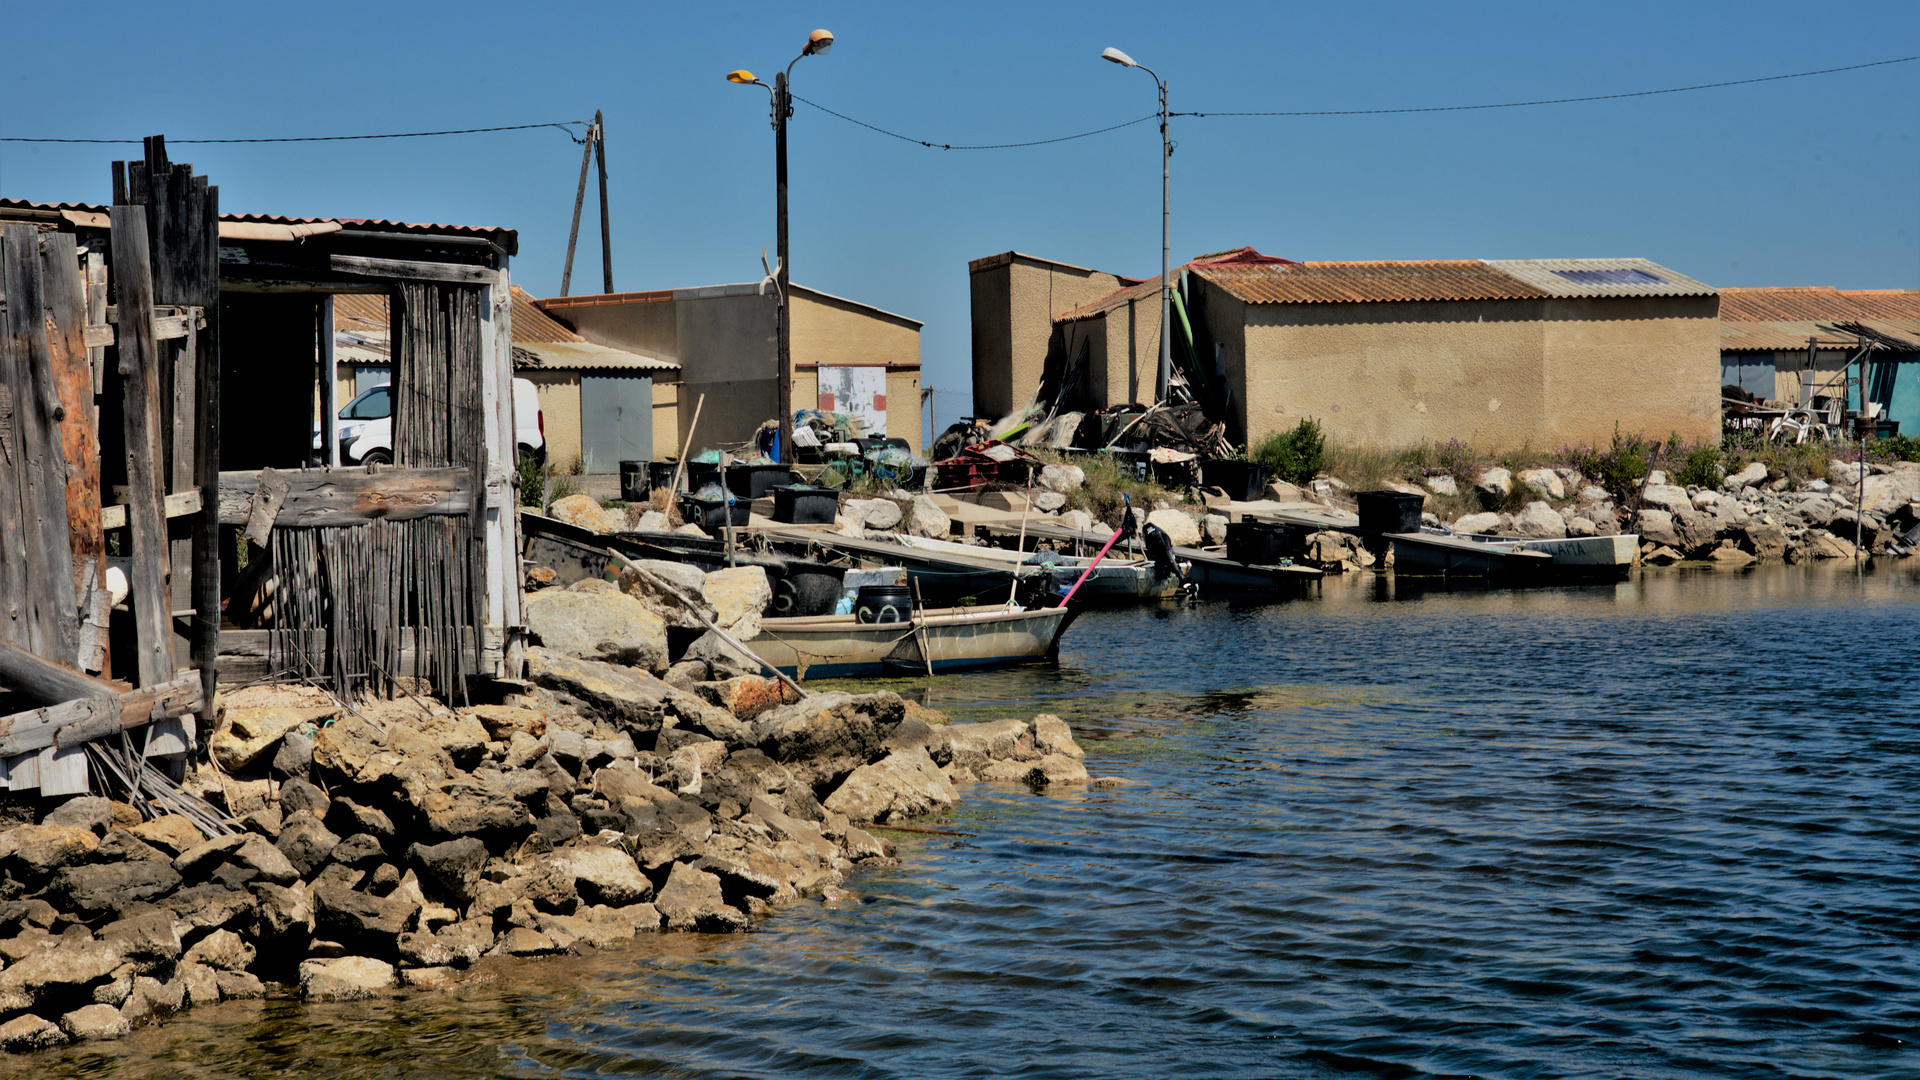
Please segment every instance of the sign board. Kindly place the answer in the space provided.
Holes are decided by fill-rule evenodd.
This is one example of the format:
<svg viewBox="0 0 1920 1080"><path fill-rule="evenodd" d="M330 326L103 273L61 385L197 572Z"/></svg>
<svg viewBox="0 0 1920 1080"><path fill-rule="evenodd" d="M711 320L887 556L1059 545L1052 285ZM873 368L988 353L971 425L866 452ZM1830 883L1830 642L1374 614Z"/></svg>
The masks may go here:
<svg viewBox="0 0 1920 1080"><path fill-rule="evenodd" d="M865 435L886 435L886 369L882 366L820 366L818 370L818 408L823 411L847 414L863 422Z"/></svg>

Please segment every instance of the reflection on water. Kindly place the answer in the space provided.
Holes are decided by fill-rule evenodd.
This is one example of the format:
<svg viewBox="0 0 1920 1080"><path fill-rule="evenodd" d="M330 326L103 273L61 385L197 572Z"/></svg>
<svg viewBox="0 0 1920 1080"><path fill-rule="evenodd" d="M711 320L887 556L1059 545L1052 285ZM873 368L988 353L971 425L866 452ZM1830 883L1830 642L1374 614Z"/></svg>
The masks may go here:
<svg viewBox="0 0 1920 1080"><path fill-rule="evenodd" d="M1854 571L1850 566L1651 572L1617 583L1515 591L1419 587L1368 576L1330 579L1299 602L1090 613L1071 630L1058 665L900 683L959 721L1058 712L1082 734L1091 771L1126 783L1058 794L979 785L950 819L960 837L900 836L901 865L855 879L851 903L805 902L740 938L662 937L592 958L501 966L469 989L375 1004L230 1003L115 1042L36 1056L35 1071L50 1076L559 1077L1383 1076L1920 1076L1920 898L1915 663L1920 620L1920 565Z"/></svg>

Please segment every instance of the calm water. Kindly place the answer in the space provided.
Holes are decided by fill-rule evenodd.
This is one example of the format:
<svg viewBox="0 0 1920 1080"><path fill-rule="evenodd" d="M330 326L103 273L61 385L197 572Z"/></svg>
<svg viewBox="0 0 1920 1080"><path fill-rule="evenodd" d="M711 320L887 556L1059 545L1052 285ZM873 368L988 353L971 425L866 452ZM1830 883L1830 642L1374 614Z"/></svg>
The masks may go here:
<svg viewBox="0 0 1920 1080"><path fill-rule="evenodd" d="M1301 603L1098 614L1075 624L1058 667L900 685L964 720L1057 711L1081 733L1091 771L1130 784L1062 795L975 787L946 826L971 836L906 838L900 866L855 878L849 902L807 902L740 938L670 936L590 959L510 966L462 993L377 1004L227 1003L118 1042L35 1058L33 1073L64 1076L537 1077L1920 1077L1920 734L1920 565L1856 576L1850 568L1767 568L1751 573L1657 571L1614 585L1523 592L1414 590L1371 578L1330 581Z"/></svg>

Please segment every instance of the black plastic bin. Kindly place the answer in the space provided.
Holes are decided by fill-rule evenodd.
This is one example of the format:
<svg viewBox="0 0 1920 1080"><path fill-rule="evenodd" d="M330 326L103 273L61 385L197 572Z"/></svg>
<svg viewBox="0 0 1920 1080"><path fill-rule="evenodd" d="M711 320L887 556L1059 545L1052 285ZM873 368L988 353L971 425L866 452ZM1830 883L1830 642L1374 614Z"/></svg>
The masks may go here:
<svg viewBox="0 0 1920 1080"><path fill-rule="evenodd" d="M641 460L621 460L619 464L620 492L621 499L628 502L638 502L646 499L650 489L647 476L648 462Z"/></svg>
<svg viewBox="0 0 1920 1080"><path fill-rule="evenodd" d="M647 464L647 472L650 490L660 490L669 488L673 481L674 472L678 464L677 460L670 459L661 461L652 461Z"/></svg>
<svg viewBox="0 0 1920 1080"><path fill-rule="evenodd" d="M1298 530L1279 523L1243 521L1228 523L1226 533L1226 553L1230 560L1255 565L1278 565L1282 559L1297 555Z"/></svg>
<svg viewBox="0 0 1920 1080"><path fill-rule="evenodd" d="M690 495L682 495L680 502L682 516L687 522L699 525L711 535L719 536L724 530L730 515L732 524L736 527L745 527L750 521L750 504L746 500L738 499L727 500L721 499L709 500L696 498Z"/></svg>
<svg viewBox="0 0 1920 1080"><path fill-rule="evenodd" d="M1264 497L1268 474L1267 466L1263 463L1231 459L1210 459L1201 462L1201 477L1203 486L1220 488L1234 501L1254 501Z"/></svg>
<svg viewBox="0 0 1920 1080"><path fill-rule="evenodd" d="M911 587L904 585L869 585L859 587L855 595L854 612L857 623L893 623L910 621L912 608Z"/></svg>
<svg viewBox="0 0 1920 1080"><path fill-rule="evenodd" d="M839 492L833 489L796 485L772 488L774 502L773 517L776 522L792 524L831 524L836 520Z"/></svg>
<svg viewBox="0 0 1920 1080"><path fill-rule="evenodd" d="M793 478L790 467L783 464L750 464L729 466L727 470L728 487L736 494L751 499L761 498L776 488L790 484Z"/></svg>
<svg viewBox="0 0 1920 1080"><path fill-rule="evenodd" d="M1421 527L1421 514L1425 496L1415 493L1407 493L1391 490L1358 491L1355 495L1358 511L1359 525L1362 530L1384 533L1418 533Z"/></svg>
<svg viewBox="0 0 1920 1080"><path fill-rule="evenodd" d="M806 617L832 614L842 592L845 567L803 560L790 559L785 562L786 571L773 582L773 597L765 614L777 617Z"/></svg>

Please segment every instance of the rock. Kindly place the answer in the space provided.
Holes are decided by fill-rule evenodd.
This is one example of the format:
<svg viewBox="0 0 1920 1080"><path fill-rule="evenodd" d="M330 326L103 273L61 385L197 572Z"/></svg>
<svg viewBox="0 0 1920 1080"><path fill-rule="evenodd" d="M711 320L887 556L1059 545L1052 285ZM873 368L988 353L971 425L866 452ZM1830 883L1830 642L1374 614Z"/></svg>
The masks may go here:
<svg viewBox="0 0 1920 1080"><path fill-rule="evenodd" d="M457 906L464 907L471 902L481 879L481 874L489 855L486 845L476 837L463 836L437 844L414 844L408 851L408 860L437 891L455 901Z"/></svg>
<svg viewBox="0 0 1920 1080"><path fill-rule="evenodd" d="M1692 500L1684 488L1670 485L1648 483L1642 492L1642 502L1644 506L1671 512L1690 511L1695 509Z"/></svg>
<svg viewBox="0 0 1920 1080"><path fill-rule="evenodd" d="M889 499L847 500L843 507L862 530L892 530L899 526L903 515L899 504Z"/></svg>
<svg viewBox="0 0 1920 1080"><path fill-rule="evenodd" d="M1693 510L1680 510L1671 515L1674 529L1682 543L1683 550L1691 554L1703 553L1715 546L1721 535L1721 522L1715 515Z"/></svg>
<svg viewBox="0 0 1920 1080"><path fill-rule="evenodd" d="M1649 542L1643 545L1641 558L1643 562L1656 565L1666 565L1684 560L1684 555L1672 547Z"/></svg>
<svg viewBox="0 0 1920 1080"><path fill-rule="evenodd" d="M183 963L176 969L175 980L180 983L185 993L186 1006L190 1008L211 1005L221 1001L217 971L197 963Z"/></svg>
<svg viewBox="0 0 1920 1080"><path fill-rule="evenodd" d="M717 707L725 710L742 722L749 721L770 708L799 701L800 696L782 681L756 675L746 675L725 680L699 683L696 690L700 697Z"/></svg>
<svg viewBox="0 0 1920 1080"><path fill-rule="evenodd" d="M420 905L402 898L384 898L336 886L320 885L312 889L315 919L314 931L317 936L340 942L350 948L360 948L390 954L399 934L409 929L409 921Z"/></svg>
<svg viewBox="0 0 1920 1080"><path fill-rule="evenodd" d="M182 877L167 860L143 859L104 864L66 867L55 876L47 892L68 912L93 919L117 910L132 902L153 900L173 892L182 883Z"/></svg>
<svg viewBox="0 0 1920 1080"><path fill-rule="evenodd" d="M36 886L61 869L84 862L93 856L100 844L92 829L53 825L19 825L0 833L0 865L5 867L7 875L31 886Z"/></svg>
<svg viewBox="0 0 1920 1080"><path fill-rule="evenodd" d="M1304 500L1304 493L1300 487L1284 480L1274 480L1267 485L1266 497L1270 500L1285 503L1296 503Z"/></svg>
<svg viewBox="0 0 1920 1080"><path fill-rule="evenodd" d="M1828 463L1828 479L1835 487L1852 489L1860 485L1868 470L1863 463L1846 461L1833 457Z"/></svg>
<svg viewBox="0 0 1920 1080"><path fill-rule="evenodd" d="M719 628L744 642L759 634L761 614L772 600L772 590L765 570L757 565L722 569L707 573L703 592L716 609L715 621Z"/></svg>
<svg viewBox="0 0 1920 1080"><path fill-rule="evenodd" d="M1031 766L1023 781L1034 787L1076 785L1089 783L1089 775L1083 764L1078 759L1062 754L1049 754Z"/></svg>
<svg viewBox="0 0 1920 1080"><path fill-rule="evenodd" d="M847 859L857 863L871 864L892 860L894 852L892 845L888 842L875 837L861 829L848 827L843 841Z"/></svg>
<svg viewBox="0 0 1920 1080"><path fill-rule="evenodd" d="M1147 518L1148 524L1154 525L1166 531L1173 545L1190 547L1198 546L1202 541L1200 528L1191 515L1179 510L1166 509L1152 511Z"/></svg>
<svg viewBox="0 0 1920 1080"><path fill-rule="evenodd" d="M214 976L221 998L228 1000L247 1000L258 999L266 996L266 988L259 978L250 973L217 971Z"/></svg>
<svg viewBox="0 0 1920 1080"><path fill-rule="evenodd" d="M443 936L439 934L418 932L401 934L397 942L398 957L402 968L469 967L479 959L493 940L490 925L481 935L459 932Z"/></svg>
<svg viewBox="0 0 1920 1080"><path fill-rule="evenodd" d="M1741 470L1725 477L1722 483L1723 490L1736 492L1748 487L1760 485L1765 482L1769 474L1767 466L1760 462L1751 462Z"/></svg>
<svg viewBox="0 0 1920 1080"><path fill-rule="evenodd" d="M603 580L588 579L562 590L548 589L527 596L523 610L527 627L546 649L572 656L665 672L669 660L665 623L644 605Z"/></svg>
<svg viewBox="0 0 1920 1080"><path fill-rule="evenodd" d="M745 914L725 903L719 876L684 863L675 863L668 880L653 903L668 929L714 933L741 930L748 924Z"/></svg>
<svg viewBox="0 0 1920 1080"><path fill-rule="evenodd" d="M113 802L109 799L97 796L82 796L69 799L46 815L41 822L41 826L84 829L101 837L114 822Z"/></svg>
<svg viewBox="0 0 1920 1080"><path fill-rule="evenodd" d="M1064 527L1085 531L1093 529L1095 524L1091 515L1082 510L1066 510L1060 514L1060 524Z"/></svg>
<svg viewBox="0 0 1920 1080"><path fill-rule="evenodd" d="M1512 490L1512 477L1510 471L1501 467L1491 467L1480 472L1475 479L1475 487L1485 495L1495 499L1504 499Z"/></svg>
<svg viewBox="0 0 1920 1080"><path fill-rule="evenodd" d="M891 753L878 762L856 768L823 803L826 808L862 822L882 822L892 819L916 816L952 807L958 800L952 784L923 749L917 747Z"/></svg>
<svg viewBox="0 0 1920 1080"><path fill-rule="evenodd" d="M538 931L525 927L512 927L501 937L498 947L499 952L506 955L519 956L547 955L559 952L559 947L552 938Z"/></svg>
<svg viewBox="0 0 1920 1080"><path fill-rule="evenodd" d="M491 740L508 740L514 731L524 731L536 738L544 736L547 726L545 714L538 709L515 706L495 705L465 707L461 712L472 717L481 724Z"/></svg>
<svg viewBox="0 0 1920 1080"><path fill-rule="evenodd" d="M320 730L315 737L314 766L359 785L370 787L386 784L394 777L396 767L402 764L401 756L386 749L383 732L361 717L350 714Z"/></svg>
<svg viewBox="0 0 1920 1080"><path fill-rule="evenodd" d="M188 963L202 965L209 969L229 971L242 971L252 967L256 954L256 950L237 934L227 930L218 930L204 938L187 951L185 959Z"/></svg>
<svg viewBox="0 0 1920 1080"><path fill-rule="evenodd" d="M247 771L289 732L307 725L318 727L342 712L338 707L314 708L269 707L265 708L231 708L227 710L225 722L216 728L208 743L209 753L220 767L231 774Z"/></svg>
<svg viewBox="0 0 1920 1080"><path fill-rule="evenodd" d="M290 951L304 950L307 939L311 937L315 924L315 909L309 892L303 888L290 888L267 883L252 883L248 889L259 903L259 934L263 944Z"/></svg>
<svg viewBox="0 0 1920 1080"><path fill-rule="evenodd" d="M249 892L220 885L202 885L178 891L159 903L172 914L176 929L186 938L193 938L212 930L227 928L251 933L257 921L257 902Z"/></svg>
<svg viewBox="0 0 1920 1080"><path fill-rule="evenodd" d="M1659 510L1643 509L1636 516L1633 529L1644 541L1657 545L1672 547L1684 546L1673 521L1673 516L1669 511Z"/></svg>
<svg viewBox="0 0 1920 1080"><path fill-rule="evenodd" d="M1457 496L1459 492L1458 484L1456 478L1448 473L1429 476L1424 478L1424 485L1431 493L1441 496Z"/></svg>
<svg viewBox="0 0 1920 1080"><path fill-rule="evenodd" d="M1744 535L1747 549L1759 560L1766 561L1778 560L1784 558L1788 544L1784 531L1776 524L1757 522L1748 525Z"/></svg>
<svg viewBox="0 0 1920 1080"><path fill-rule="evenodd" d="M1025 722L1013 719L967 724L948 724L936 729L944 743L944 748L935 751L934 758L941 764L954 764L968 768L978 768L994 760L1029 759L1037 757L1032 728Z"/></svg>
<svg viewBox="0 0 1920 1080"><path fill-rule="evenodd" d="M904 514L902 529L912 535L924 537L945 539L951 537L951 519L929 496L920 495L913 498ZM1061 501L1054 508L1064 504L1064 497L1052 492L1044 493Z"/></svg>
<svg viewBox="0 0 1920 1080"><path fill-rule="evenodd" d="M1800 543L1787 551L1787 561L1796 563L1822 559L1854 559L1858 551L1850 541L1833 535L1823 530L1810 529L1802 538Z"/></svg>
<svg viewBox="0 0 1920 1080"><path fill-rule="evenodd" d="M622 527L594 498L583 494L576 494L554 501L549 508L549 515L566 523L597 533L614 532Z"/></svg>
<svg viewBox="0 0 1920 1080"><path fill-rule="evenodd" d="M340 837L331 831L310 812L303 811L293 815L284 822L281 834L276 841L278 848L303 878L310 878L331 858L333 850L340 842Z"/></svg>
<svg viewBox="0 0 1920 1080"><path fill-rule="evenodd" d="M387 995L396 984L396 972L392 965L367 957L346 956L337 958L304 960L299 966L299 983L303 996L309 1000L347 1001Z"/></svg>
<svg viewBox="0 0 1920 1080"><path fill-rule="evenodd" d="M1899 507L1920 501L1920 463L1900 462L1891 472L1867 476L1859 505L1866 510L1890 514Z"/></svg>
<svg viewBox="0 0 1920 1080"><path fill-rule="evenodd" d="M1532 489L1548 499L1557 501L1566 498L1566 486L1559 474L1553 469L1538 468L1521 471L1513 478L1524 486Z"/></svg>
<svg viewBox="0 0 1920 1080"><path fill-rule="evenodd" d="M378 864L386 860L386 854L379 840L370 834L358 833L341 841L334 849L329 859L342 865L369 872Z"/></svg>
<svg viewBox="0 0 1920 1080"><path fill-rule="evenodd" d="M621 567L618 586L621 591L644 605L671 628L700 630L706 628L694 612L710 620L717 615L712 603L704 593L706 573L692 565L661 560L641 560Z"/></svg>
<svg viewBox="0 0 1920 1080"><path fill-rule="evenodd" d="M648 740L641 745L650 745L652 735L667 726L690 727L717 735L715 729L732 732L738 724L732 715L645 672L598 662L564 656L536 647L526 651L528 675L537 682L582 700L610 721Z"/></svg>
<svg viewBox="0 0 1920 1080"><path fill-rule="evenodd" d="M1579 498L1584 502L1594 503L1607 501L1610 497L1607 491L1597 485L1589 484L1582 487L1579 492Z"/></svg>
<svg viewBox="0 0 1920 1080"><path fill-rule="evenodd" d="M1708 556L1708 560L1718 566L1726 568L1740 568L1751 565L1756 561L1753 555L1736 547L1722 546L1714 549Z"/></svg>
<svg viewBox="0 0 1920 1080"><path fill-rule="evenodd" d="M24 1052L48 1048L65 1044L69 1040L56 1024L36 1015L24 1014L0 1025L0 1047L14 1052Z"/></svg>
<svg viewBox="0 0 1920 1080"><path fill-rule="evenodd" d="M1519 536L1537 539L1562 539L1568 534L1565 520L1544 501L1529 502L1514 520L1514 530ZM1548 470L1534 470L1539 473Z"/></svg>
<svg viewBox="0 0 1920 1080"><path fill-rule="evenodd" d="M1575 516L1568 519L1565 524L1568 537L1592 537L1600 535L1598 526L1589 517Z"/></svg>
<svg viewBox="0 0 1920 1080"><path fill-rule="evenodd" d="M1040 485L1050 491L1065 494L1077 489L1085 484L1085 473L1080 467L1068 464L1048 464L1042 467L1038 477Z"/></svg>
<svg viewBox="0 0 1920 1080"><path fill-rule="evenodd" d="M59 1028L69 1037L75 1040L93 1040L115 1038L125 1035L130 1031L130 1026L118 1009L106 1004L92 1004L62 1015Z"/></svg>
<svg viewBox="0 0 1920 1080"><path fill-rule="evenodd" d="M385 840L394 837L396 830L391 817L380 809L362 803L344 793L330 803L327 826L343 837L363 833ZM437 767L424 767L423 772L430 771L434 776L452 775L453 770Z"/></svg>
<svg viewBox="0 0 1920 1080"><path fill-rule="evenodd" d="M30 1008L40 1000L81 998L87 987L106 978L126 961L120 950L108 942L63 940L51 948L38 950L21 958L0 972L0 1009L9 1012Z"/></svg>
<svg viewBox="0 0 1920 1080"><path fill-rule="evenodd" d="M1057 716L1050 714L1039 714L1030 723L1035 751L1043 756L1058 754L1079 760L1084 758L1084 751L1074 740L1069 726Z"/></svg>
<svg viewBox="0 0 1920 1080"><path fill-rule="evenodd" d="M125 962L132 964L136 974L150 974L161 969L170 969L182 956L183 945L171 911L157 910L117 921L102 927L97 936L98 940L115 948Z"/></svg>
<svg viewBox="0 0 1920 1080"><path fill-rule="evenodd" d="M1454 532L1464 534L1486 534L1491 533L1500 527L1501 517L1498 513L1488 513L1466 514L1457 519L1452 526Z"/></svg>
<svg viewBox="0 0 1920 1080"><path fill-rule="evenodd" d="M897 695L887 692L855 696L841 692L818 693L798 703L769 710L753 720L753 744L774 761L786 763L807 781L836 779L879 754L884 739L905 716L905 706Z"/></svg>
<svg viewBox="0 0 1920 1080"><path fill-rule="evenodd" d="M1067 504L1067 497L1059 492L1045 490L1034 493L1030 504L1033 510L1044 513L1053 513L1064 509Z"/></svg>
<svg viewBox="0 0 1920 1080"><path fill-rule="evenodd" d="M137 825L129 831L144 842L172 856L176 856L182 852L202 842L206 838L188 817L181 815L165 815Z"/></svg>
<svg viewBox="0 0 1920 1080"><path fill-rule="evenodd" d="M1645 484L1651 486L1664 486L1668 484L1667 474L1662 470L1654 469L1649 471L1644 480Z"/></svg>
<svg viewBox="0 0 1920 1080"><path fill-rule="evenodd" d="M306 733L295 730L284 735L270 765L272 774L282 777L305 779L309 774L312 762L313 740Z"/></svg>
<svg viewBox="0 0 1920 1080"><path fill-rule="evenodd" d="M621 848L587 844L557 850L549 857L554 870L572 879L581 899L587 903L619 907L650 900L653 893L652 884L640 871L634 859Z"/></svg>

